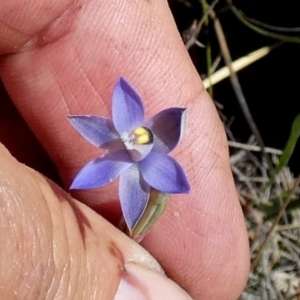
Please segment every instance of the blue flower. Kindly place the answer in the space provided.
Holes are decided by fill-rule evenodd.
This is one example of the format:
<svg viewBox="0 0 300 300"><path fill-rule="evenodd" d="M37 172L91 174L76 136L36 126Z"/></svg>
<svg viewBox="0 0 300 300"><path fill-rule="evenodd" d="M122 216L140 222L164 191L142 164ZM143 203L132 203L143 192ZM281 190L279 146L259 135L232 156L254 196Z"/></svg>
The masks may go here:
<svg viewBox="0 0 300 300"><path fill-rule="evenodd" d="M117 81L112 98L112 120L100 116L88 115L74 115L67 117L75 129L87 140L95 146L107 150L106 154L91 161L84 166L77 175L71 185L70 189L90 189L104 186L120 176L119 187L119 194L122 211L126 223L131 233L143 214L149 200L150 188L169 194L176 193L188 193L190 188L185 173L179 164L167 154L174 149L180 140L184 130L186 109L174 107L161 111L148 121L144 122L144 107L140 97L125 79L121 78Z"/></svg>

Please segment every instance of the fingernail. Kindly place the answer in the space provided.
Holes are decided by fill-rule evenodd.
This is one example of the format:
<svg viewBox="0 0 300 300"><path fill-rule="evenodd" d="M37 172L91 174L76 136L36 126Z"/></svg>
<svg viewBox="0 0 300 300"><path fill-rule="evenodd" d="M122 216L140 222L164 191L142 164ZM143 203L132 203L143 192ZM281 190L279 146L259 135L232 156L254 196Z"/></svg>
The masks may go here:
<svg viewBox="0 0 300 300"><path fill-rule="evenodd" d="M124 269L120 283L116 294L114 300L130 300L134 299L139 300L158 300L156 299L165 300L191 300L192 298L180 287L174 282L162 274L154 272L150 270L133 263L128 263L124 265Z"/></svg>

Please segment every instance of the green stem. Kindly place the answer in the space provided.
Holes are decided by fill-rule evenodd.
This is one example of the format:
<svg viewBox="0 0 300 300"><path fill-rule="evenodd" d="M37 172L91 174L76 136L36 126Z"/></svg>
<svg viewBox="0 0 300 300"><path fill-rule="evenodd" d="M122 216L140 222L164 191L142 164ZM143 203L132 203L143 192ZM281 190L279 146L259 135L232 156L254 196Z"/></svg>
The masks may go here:
<svg viewBox="0 0 300 300"><path fill-rule="evenodd" d="M211 44L208 42L206 46L206 61L207 77L209 82L212 74L212 61L211 48ZM203 12L204 16L209 9L209 7L206 1L207 0L200 0L201 2ZM213 86L214 85L210 84L208 90L209 93L212 98L213 96ZM209 18L206 18L204 22L204 24L207 28L209 24Z"/></svg>

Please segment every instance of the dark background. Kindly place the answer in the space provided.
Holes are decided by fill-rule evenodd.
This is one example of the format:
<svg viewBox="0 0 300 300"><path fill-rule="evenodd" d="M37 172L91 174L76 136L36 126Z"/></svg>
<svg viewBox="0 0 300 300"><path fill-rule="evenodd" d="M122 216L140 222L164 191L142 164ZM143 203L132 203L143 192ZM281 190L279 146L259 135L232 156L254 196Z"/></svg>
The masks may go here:
<svg viewBox="0 0 300 300"><path fill-rule="evenodd" d="M286 43L272 51L269 55L238 72L238 77L251 112L264 141L266 146L283 149L288 138L293 120L300 111L299 91L300 83L300 44L292 43ZM234 0L233 4L248 17L275 26L289 28L299 27L297 32L275 32L280 34L296 36L300 36L300 12L298 8L299 0L292 1ZM220 1L214 9L221 23L233 60L237 59L262 47L273 45L278 42L277 40L261 35L247 27L238 20L228 7L226 1ZM230 129L237 141L246 143L251 133L239 106L229 80L225 79L213 87L213 99L225 106L222 112L229 120L233 120ZM188 29L194 20L200 20L203 14L199 0L184 1L174 0L169 2L172 11L178 28L181 33ZM212 60L221 53L215 35L211 20L210 25L201 30L198 40L205 45L208 40L212 46ZM205 76L206 70L206 50L195 45L189 51L192 59L200 74ZM300 163L299 159L300 147L299 141L289 165L295 175L300 174ZM224 66L223 61L219 66ZM208 5L213 1L207 1Z"/></svg>

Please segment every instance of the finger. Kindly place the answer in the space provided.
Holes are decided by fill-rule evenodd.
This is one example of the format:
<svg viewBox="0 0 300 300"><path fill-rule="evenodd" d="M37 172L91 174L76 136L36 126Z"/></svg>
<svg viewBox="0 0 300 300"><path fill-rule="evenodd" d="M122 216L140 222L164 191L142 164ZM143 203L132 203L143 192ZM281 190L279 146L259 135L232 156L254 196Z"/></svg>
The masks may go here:
<svg viewBox="0 0 300 300"><path fill-rule="evenodd" d="M33 0L21 1L13 0L11 1L4 1L1 3L0 22L1 43L0 44L0 54L19 52L31 38L42 31L45 27L50 25L53 21L59 17L72 5L73 1L69 0L46 0L37 2Z"/></svg>
<svg viewBox="0 0 300 300"><path fill-rule="evenodd" d="M54 184L44 178L39 174L19 163L0 145L0 162L2 169L0 176L0 245L0 256L1 268L0 272L1 292L1 299L12 299L13 293L19 298L38 299L113 299L115 295L119 299L133 299L128 297L134 293L149 299L156 299L163 291L168 299L173 299L174 294L180 299L190 299L187 294L170 280L164 277L158 264L148 253L84 205L76 201Z"/></svg>
<svg viewBox="0 0 300 300"><path fill-rule="evenodd" d="M165 2L161 1L125 3L121 5L117 2L96 2L92 1L79 7L75 5L62 15L68 20L69 31L66 33L64 22L53 23L41 34L33 38L31 44L21 53L7 57L2 62L2 76L12 98L59 168L67 184L77 171L89 160L99 155L99 151L91 147L74 133L65 119L65 114L97 114L109 116L112 88L117 77L121 75L129 79L145 100L148 116L170 106L188 106L188 126L185 138L174 154L187 171L192 187L191 194L187 196L173 197L167 213L157 227L145 241L147 248L157 256L173 277L190 291L194 297L217 297L219 292L222 299L233 299L241 290L247 277L248 261L247 241L243 219L239 206L229 168L226 142L222 128L211 101L203 91L198 77L189 60L173 22ZM91 203L95 201L110 202L117 199L116 186L112 186L104 194L98 191L78 194L80 198ZM219 290L211 289L213 284L223 287ZM166 236L174 238L165 243ZM210 282L205 279L214 278Z"/></svg>
<svg viewBox="0 0 300 300"><path fill-rule="evenodd" d="M15 161L1 145L0 154L2 172L0 177L1 195L1 212L0 216L1 222L1 269L6 271L1 273L2 291L2 297L9 299L13 291L21 297L35 298L47 294L53 299L59 295L66 299L76 293L83 295L85 284L95 289L97 295L103 292L110 300L113 296L113 291L117 288L121 263L109 250L110 242L103 237L98 236L99 240L95 240L94 225L87 218L85 213L67 194L52 186L39 174L29 169ZM105 275L98 271L104 268L111 270L111 279L106 286L102 286L102 291L97 286L93 286L93 277L97 275L104 281ZM94 276L87 277L89 272ZM95 259L99 252L101 256Z"/></svg>

